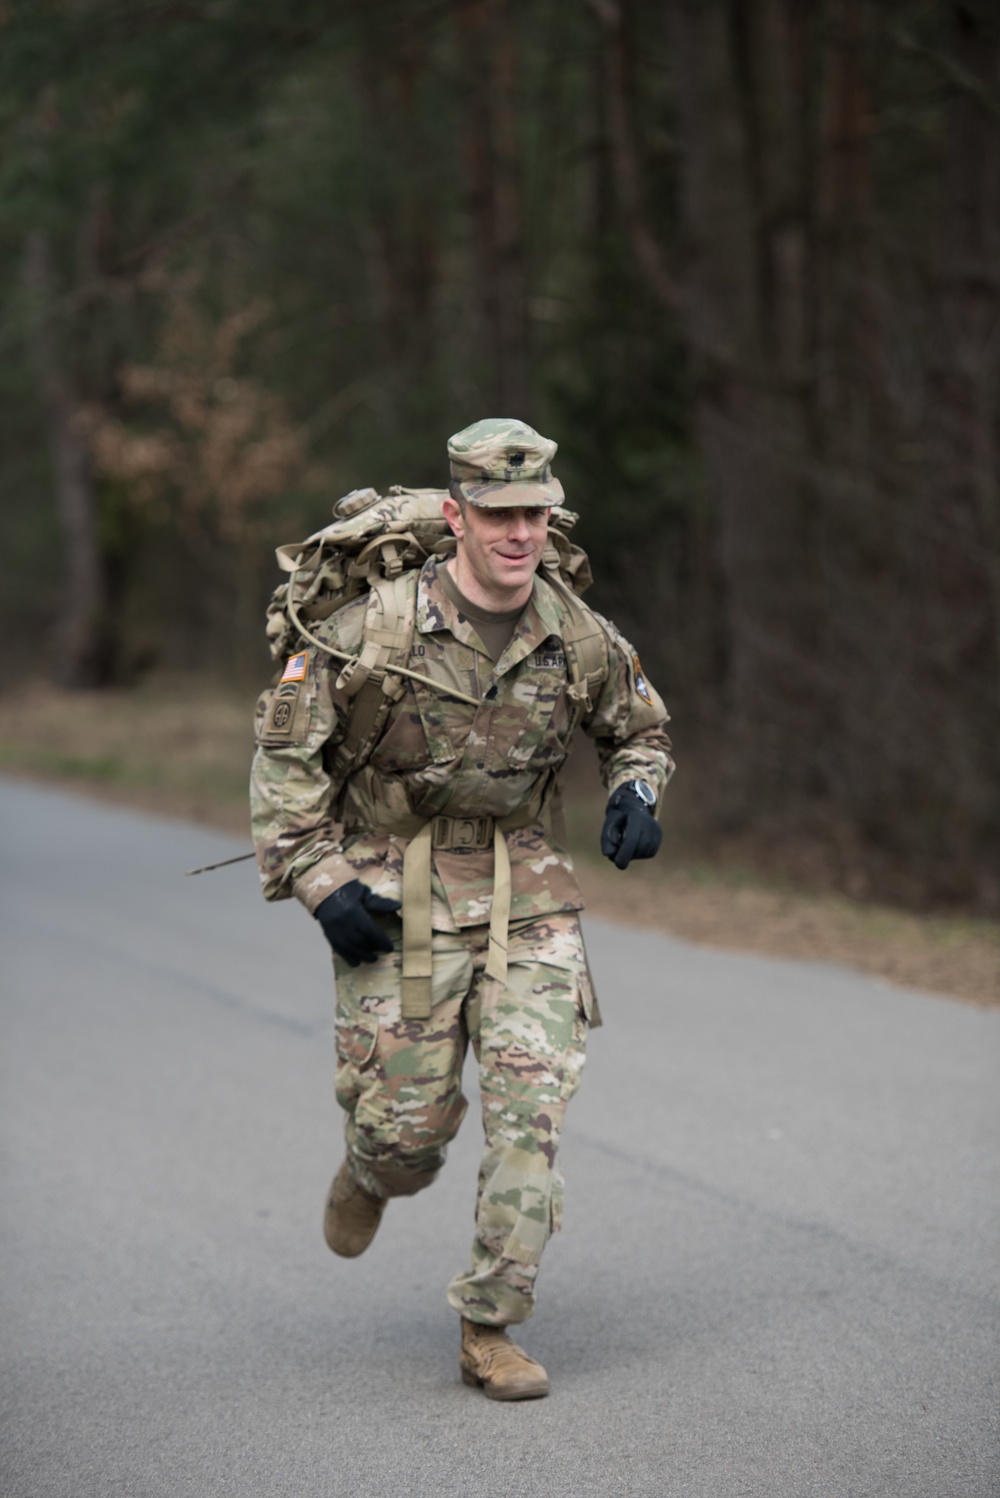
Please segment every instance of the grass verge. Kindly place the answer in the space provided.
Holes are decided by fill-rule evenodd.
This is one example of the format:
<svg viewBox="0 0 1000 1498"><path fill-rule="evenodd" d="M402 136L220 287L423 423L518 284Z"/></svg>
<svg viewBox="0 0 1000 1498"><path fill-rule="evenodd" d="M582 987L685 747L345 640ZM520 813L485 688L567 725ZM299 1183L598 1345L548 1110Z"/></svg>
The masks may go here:
<svg viewBox="0 0 1000 1498"><path fill-rule="evenodd" d="M683 869L672 863L668 799L664 851L654 863L634 865L623 874L596 855L604 799L589 768L574 770L568 795L569 833L589 910L596 915L661 930L702 944L794 958L822 959L851 965L891 983L930 990L983 1005L1000 1005L1000 924L951 916L920 916L836 895L813 895L757 877L736 866L686 857ZM153 682L134 690L68 693L38 686L0 697L0 770L66 786L102 799L167 816L200 821L248 838L247 777L252 751L252 698L197 679L180 678Z"/></svg>

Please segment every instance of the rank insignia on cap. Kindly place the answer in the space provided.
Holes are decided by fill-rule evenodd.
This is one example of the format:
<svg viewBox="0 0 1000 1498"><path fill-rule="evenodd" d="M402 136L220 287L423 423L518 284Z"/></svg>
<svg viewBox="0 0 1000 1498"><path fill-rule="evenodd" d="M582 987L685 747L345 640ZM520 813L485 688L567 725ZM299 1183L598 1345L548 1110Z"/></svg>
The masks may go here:
<svg viewBox="0 0 1000 1498"><path fill-rule="evenodd" d="M636 690L638 694L647 704L652 705L652 698L649 687L644 676L639 658L637 654L633 656L633 667Z"/></svg>
<svg viewBox="0 0 1000 1498"><path fill-rule="evenodd" d="M309 651L306 651L291 657L287 660L280 682L299 682L305 680L307 672Z"/></svg>

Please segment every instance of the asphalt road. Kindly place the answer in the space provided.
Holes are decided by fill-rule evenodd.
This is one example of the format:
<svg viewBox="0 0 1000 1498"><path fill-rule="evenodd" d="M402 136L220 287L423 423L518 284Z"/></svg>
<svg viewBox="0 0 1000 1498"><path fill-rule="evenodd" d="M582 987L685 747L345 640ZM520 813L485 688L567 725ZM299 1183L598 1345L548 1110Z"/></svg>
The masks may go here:
<svg viewBox="0 0 1000 1498"><path fill-rule="evenodd" d="M723 954L593 921L587 931L605 1014L565 1136L567 1223L543 1266L540 1310L522 1340L550 1369L552 1397L526 1405L493 1405L457 1379L457 1323L442 1290L467 1256L479 1136L473 1110L439 1183L422 1197L392 1204L376 1243L361 1261L336 1261L318 1227L324 1190L341 1153L332 1082L331 980L322 937L298 906L265 907L249 864L188 880L182 870L241 849L223 835L110 809L49 791L0 780L3 867L0 1342L3 1420L0 1489L4 1498L235 1494L243 1498L519 1498L523 1495L676 1495L680 1498L982 1498L999 1493L1000 1173L998 1162L1000 1016L826 966Z"/></svg>

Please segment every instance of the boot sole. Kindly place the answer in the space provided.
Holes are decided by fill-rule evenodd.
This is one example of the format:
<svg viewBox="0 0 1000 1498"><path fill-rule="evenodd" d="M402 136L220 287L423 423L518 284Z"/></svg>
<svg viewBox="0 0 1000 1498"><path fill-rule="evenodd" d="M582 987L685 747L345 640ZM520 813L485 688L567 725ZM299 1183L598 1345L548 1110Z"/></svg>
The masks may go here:
<svg viewBox="0 0 1000 1498"><path fill-rule="evenodd" d="M346 1242L338 1241L335 1228L331 1227L324 1220L324 1238L328 1248L337 1256L348 1258L358 1257L366 1251L376 1235L381 1222L381 1216L369 1235L359 1245L357 1238Z"/></svg>
<svg viewBox="0 0 1000 1498"><path fill-rule="evenodd" d="M328 1236L324 1235L327 1246L333 1254L339 1257L349 1258L359 1257L367 1250L374 1236L374 1233L371 1238L359 1248L347 1248L335 1245Z"/></svg>
<svg viewBox="0 0 1000 1498"><path fill-rule="evenodd" d="M324 1210L323 1235L327 1246L336 1256L348 1258L358 1257L367 1250L377 1233L385 1213L385 1205L365 1238L355 1230L353 1234L349 1232L341 1239L338 1233L338 1225L336 1221L336 1205L332 1203L328 1197Z"/></svg>
<svg viewBox="0 0 1000 1498"><path fill-rule="evenodd" d="M503 1390L492 1387L471 1371L461 1366L460 1370L463 1383L468 1386L480 1388L488 1399L507 1402L545 1397L550 1393L548 1383L521 1386L519 1389Z"/></svg>

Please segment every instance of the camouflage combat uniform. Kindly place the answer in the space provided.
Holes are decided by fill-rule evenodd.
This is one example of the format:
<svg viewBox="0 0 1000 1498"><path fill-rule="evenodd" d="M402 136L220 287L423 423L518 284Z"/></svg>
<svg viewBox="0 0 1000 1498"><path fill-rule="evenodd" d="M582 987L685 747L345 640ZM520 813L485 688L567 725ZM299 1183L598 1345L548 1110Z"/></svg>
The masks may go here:
<svg viewBox="0 0 1000 1498"><path fill-rule="evenodd" d="M595 741L608 790L637 777L649 782L659 796L672 770L662 702L642 677L635 654L614 628L606 624L608 675L585 708L571 700L563 639L568 607L552 584L536 573L532 595L507 647L496 664L438 579L443 560L431 558L412 582L415 613L410 666L477 699L478 709L409 681L367 762L339 783L331 774L334 752L344 733L351 702L337 685L340 663L312 648L285 684L280 712L274 688L261 697L252 785L252 820L264 893L271 900L296 895L311 912L347 881L359 879L378 894L401 899L404 852L416 828L432 817L453 827L504 818L512 872L506 982L485 975L494 874L493 845L437 847L431 869L432 1005L430 1019L404 1018L401 997L402 921L380 918L395 947L386 957L353 969L337 957L337 1098L346 1113L348 1157L358 1181L376 1196L410 1195L433 1181L466 1110L459 1080L468 1039L479 1060L485 1137L471 1269L451 1281L449 1302L470 1320L501 1326L531 1315L538 1263L549 1234L559 1225L562 1189L557 1152L565 1106L579 1083L593 1002L578 915L584 902L568 856L547 826L546 804L578 723ZM360 597L314 629L322 640L353 654L361 647L366 600Z"/></svg>

